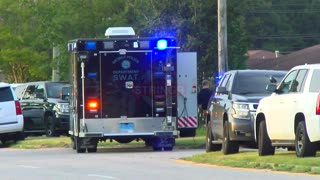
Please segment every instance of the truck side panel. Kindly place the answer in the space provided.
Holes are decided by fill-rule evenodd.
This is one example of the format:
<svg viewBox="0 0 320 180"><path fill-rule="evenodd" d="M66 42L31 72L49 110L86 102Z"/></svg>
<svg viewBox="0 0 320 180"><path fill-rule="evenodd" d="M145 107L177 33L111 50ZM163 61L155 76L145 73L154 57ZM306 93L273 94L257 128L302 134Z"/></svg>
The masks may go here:
<svg viewBox="0 0 320 180"><path fill-rule="evenodd" d="M178 93L177 100L178 98L177 126L180 131L180 137L189 137L195 135L195 130L198 126L197 109L197 56L196 52L179 52L177 55L177 73L178 89Z"/></svg>

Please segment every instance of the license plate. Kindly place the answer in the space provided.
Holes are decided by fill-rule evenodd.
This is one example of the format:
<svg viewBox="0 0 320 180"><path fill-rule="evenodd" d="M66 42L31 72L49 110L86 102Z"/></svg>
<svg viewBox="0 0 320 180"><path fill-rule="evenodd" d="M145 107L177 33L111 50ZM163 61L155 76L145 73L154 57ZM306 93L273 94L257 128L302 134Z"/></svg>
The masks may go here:
<svg viewBox="0 0 320 180"><path fill-rule="evenodd" d="M133 130L134 128L134 124L132 123L120 123L120 130Z"/></svg>

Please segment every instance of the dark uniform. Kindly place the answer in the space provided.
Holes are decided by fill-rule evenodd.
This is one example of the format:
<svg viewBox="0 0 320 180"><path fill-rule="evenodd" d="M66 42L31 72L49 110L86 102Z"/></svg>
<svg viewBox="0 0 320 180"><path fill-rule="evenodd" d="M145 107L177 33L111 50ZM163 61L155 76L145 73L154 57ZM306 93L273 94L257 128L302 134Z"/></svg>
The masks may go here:
<svg viewBox="0 0 320 180"><path fill-rule="evenodd" d="M205 89L201 89L201 90L198 94L198 105L201 105L202 110L206 110L207 108L208 102L212 94L212 91L208 88L203 88Z"/></svg>

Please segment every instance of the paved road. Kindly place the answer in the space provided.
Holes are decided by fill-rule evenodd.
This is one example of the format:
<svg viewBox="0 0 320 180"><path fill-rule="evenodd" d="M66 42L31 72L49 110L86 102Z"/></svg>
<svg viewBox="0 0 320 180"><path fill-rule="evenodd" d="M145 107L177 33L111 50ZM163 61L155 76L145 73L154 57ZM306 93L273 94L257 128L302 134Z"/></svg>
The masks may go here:
<svg viewBox="0 0 320 180"><path fill-rule="evenodd" d="M189 156L205 152L202 150L175 150L171 152L154 152L149 149L136 147L137 148L116 149L99 149L97 153L89 154L78 154L74 151L70 149L51 149L29 150L20 150L4 148L0 148L0 180L14 180L18 179L29 180L65 180L90 180L94 179L101 180L105 179L124 180L194 180L207 180L211 179L218 180L245 180L249 179L270 180L278 179L285 180L312 180L320 179L320 176L312 176L297 174L276 173L269 171L248 170L231 168L225 168L206 165L202 165L184 162L179 160L179 158Z"/></svg>

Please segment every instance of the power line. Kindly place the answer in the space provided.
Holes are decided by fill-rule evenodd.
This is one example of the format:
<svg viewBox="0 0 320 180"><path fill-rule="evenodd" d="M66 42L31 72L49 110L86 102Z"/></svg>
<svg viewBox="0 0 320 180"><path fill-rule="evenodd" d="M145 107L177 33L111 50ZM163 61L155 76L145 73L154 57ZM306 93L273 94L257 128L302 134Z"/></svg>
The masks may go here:
<svg viewBox="0 0 320 180"><path fill-rule="evenodd" d="M266 35L262 36L250 36L251 38L260 39L294 39L298 38L307 39L319 39L320 37L320 35Z"/></svg>
<svg viewBox="0 0 320 180"><path fill-rule="evenodd" d="M313 10L315 9L310 10L312 9L296 10L284 10L276 9L278 10L272 9L268 9L270 10L252 10L250 11L249 9L248 13L253 14L270 14L274 13L283 14L307 14L316 13L320 12L320 10L319 9Z"/></svg>
<svg viewBox="0 0 320 180"><path fill-rule="evenodd" d="M320 3L312 3L314 4L307 3L301 4L303 3L297 4L298 3L294 4L277 4L267 5L265 6L269 8L276 7L306 7L310 6L314 7L316 6L320 6ZM260 8L264 8L263 6L259 5L260 6L256 5L252 5L248 7L251 8L255 8L259 9Z"/></svg>

